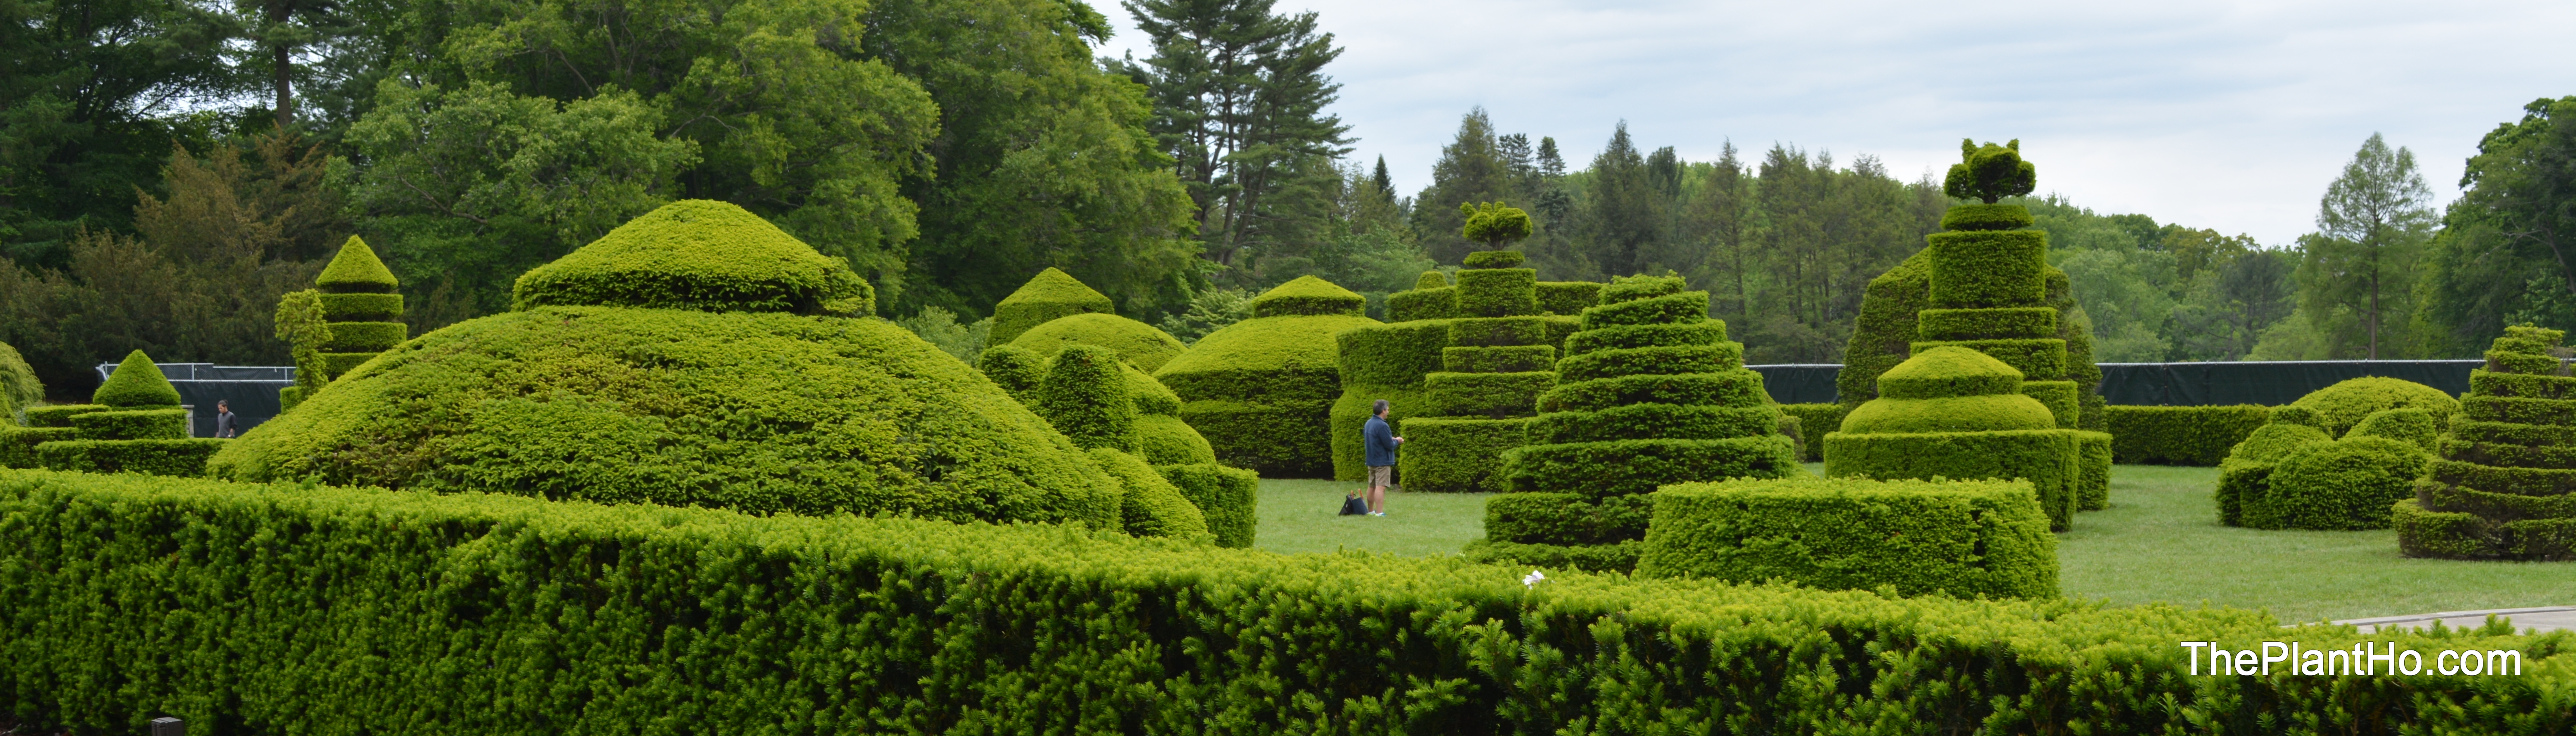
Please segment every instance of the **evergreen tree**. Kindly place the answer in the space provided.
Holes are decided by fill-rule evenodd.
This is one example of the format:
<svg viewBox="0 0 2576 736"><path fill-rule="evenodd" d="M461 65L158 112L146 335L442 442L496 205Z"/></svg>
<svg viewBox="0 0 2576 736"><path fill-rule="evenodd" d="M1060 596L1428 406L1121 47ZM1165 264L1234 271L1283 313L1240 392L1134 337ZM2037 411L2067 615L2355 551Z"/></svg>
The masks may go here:
<svg viewBox="0 0 2576 736"><path fill-rule="evenodd" d="M2416 263L2435 223L2430 193L2408 148L2390 149L2376 132L2361 147L2323 197L2317 218L2318 232L2301 238L2300 247L2305 257L2299 272L2303 312L2319 332L2333 337L2333 353L2378 360L2385 353L2413 353L2402 341L2393 341L2409 323Z"/></svg>
<svg viewBox="0 0 2576 736"><path fill-rule="evenodd" d="M1476 107L1464 116L1453 142L1443 147L1440 159L1435 163L1430 184L1416 197L1413 210L1413 228L1423 236L1422 245L1432 258L1443 264L1457 264L1474 246L1458 234L1464 223L1457 207L1470 202L1500 201L1507 203L1517 202L1507 162L1500 155L1498 137L1484 108Z"/></svg>
<svg viewBox="0 0 2576 736"><path fill-rule="evenodd" d="M1635 274L1643 264L1640 256L1656 246L1666 233L1665 221L1670 213L1670 199L1666 197L1622 121L1617 125L1604 150L1595 157L1590 168L1590 196L1583 200L1576 215L1584 231L1584 256L1604 273L1615 275Z"/></svg>
<svg viewBox="0 0 2576 736"><path fill-rule="evenodd" d="M1721 148L1721 158L1703 171L1702 180L1687 204L1682 226L1687 238L1676 238L1703 254L1698 262L1685 267L1695 282L1708 287L1712 293L1714 310L1736 324L1749 324L1749 303L1756 268L1751 240L1756 234L1753 182L1730 139Z"/></svg>

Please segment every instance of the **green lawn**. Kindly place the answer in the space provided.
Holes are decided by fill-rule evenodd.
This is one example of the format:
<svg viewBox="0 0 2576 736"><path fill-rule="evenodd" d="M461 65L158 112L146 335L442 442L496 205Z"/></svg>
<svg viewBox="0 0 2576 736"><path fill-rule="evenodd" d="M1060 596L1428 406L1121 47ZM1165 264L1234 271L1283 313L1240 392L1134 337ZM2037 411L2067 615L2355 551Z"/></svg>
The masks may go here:
<svg viewBox="0 0 2576 736"><path fill-rule="evenodd" d="M2576 565L2561 563L2507 563L2409 559L2398 556L2393 532L2258 531L2217 525L2211 505L2216 469L2122 465L2113 470L2112 508L2079 515L2075 529L2059 538L2063 590L2068 596L2104 599L2119 605L2162 602L2268 609L2285 621L2310 621L2446 611L2576 604ZM1388 518L1334 516L1343 495L1359 484L1308 480L1264 480L1258 548L1285 553L1361 550L1409 555L1451 554L1481 534L1483 494L1390 494Z"/></svg>

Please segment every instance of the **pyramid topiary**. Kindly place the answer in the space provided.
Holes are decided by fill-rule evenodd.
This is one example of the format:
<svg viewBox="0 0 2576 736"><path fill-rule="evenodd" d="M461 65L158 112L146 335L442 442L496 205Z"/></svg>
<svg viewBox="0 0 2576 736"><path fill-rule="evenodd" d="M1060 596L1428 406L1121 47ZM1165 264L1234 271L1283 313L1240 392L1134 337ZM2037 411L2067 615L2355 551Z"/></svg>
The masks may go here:
<svg viewBox="0 0 2576 736"><path fill-rule="evenodd" d="M995 305L988 341L992 344L1008 344L1032 328L1066 316L1088 313L1114 313L1115 305L1110 299L1059 269L1048 267Z"/></svg>
<svg viewBox="0 0 2576 736"><path fill-rule="evenodd" d="M1335 335L1350 328L1380 324L1356 313L1364 298L1316 278L1302 277L1255 298L1255 317L1229 325L1204 337L1153 374L1184 401L1180 416L1211 442L1218 457L1227 465L1254 470L1267 477L1326 477L1332 472L1329 415L1341 385Z"/></svg>
<svg viewBox="0 0 2576 736"><path fill-rule="evenodd" d="M2471 373L2471 389L2438 445L2440 452L2409 498L2395 502L2392 512L2402 554L2412 557L2576 561L2576 431L2576 383L2560 357L2563 331L2520 326L2508 328L2486 354L2487 364Z"/></svg>
<svg viewBox="0 0 2576 736"><path fill-rule="evenodd" d="M38 433L42 441L31 448L38 465L52 469L110 473L123 472L178 476L202 476L208 459L222 445L222 440L189 438L188 411L179 406L180 395L153 361L137 349L127 356L93 395L94 406L82 411L57 414L58 420L72 430L67 433Z"/></svg>
<svg viewBox="0 0 2576 736"><path fill-rule="evenodd" d="M636 218L572 253L520 275L513 287L514 308L523 310L543 306L590 305L724 312L737 311L859 315L874 313L873 289L840 259L825 256L756 215L728 202L680 199Z"/></svg>
<svg viewBox="0 0 2576 736"><path fill-rule="evenodd" d="M1023 332L1009 344L1027 349L1038 355L1051 355L1067 345L1095 345L1113 350L1122 359L1148 372L1158 369L1185 350L1187 345L1162 330L1133 319L1107 313L1084 313L1057 318Z"/></svg>
<svg viewBox="0 0 2576 736"><path fill-rule="evenodd" d="M522 281L525 309L461 322L418 337L343 377L299 407L231 441L211 464L219 476L248 481L297 480L439 492L486 492L596 501L723 507L758 513L897 515L958 521L1080 522L1104 529L1122 528L1123 486L1071 441L982 375L904 329L882 320L750 308L754 303L783 308L857 279L845 272L781 281L781 290L759 298L741 277L833 262L807 250L782 259L776 247L734 247L777 238L777 230L753 218L703 217L711 208L692 204L636 219L596 244L610 254L651 254L639 272L664 269L665 283L686 283L689 271L741 289L702 289L664 299L588 281L584 270L618 260L576 251L552 276Z"/></svg>
<svg viewBox="0 0 2576 736"><path fill-rule="evenodd" d="M2058 429L2058 412L2023 391L2021 371L1983 352L1957 345L1928 346L1879 377L1876 398L1852 410L1837 431L1823 435L1826 476L1880 479L2027 479L2054 530L2070 529L2077 506L2081 471L2077 443L2080 430Z"/></svg>
<svg viewBox="0 0 2576 736"><path fill-rule="evenodd" d="M1580 322L1569 315L1597 303L1602 284L1585 282L1534 282L1534 272L1516 268L1524 256L1515 250L1471 253L1455 287L1441 271L1424 272L1413 289L1389 296L1390 324L1355 329L1339 335L1345 389L1332 410L1334 478L1359 481L1366 475L1360 434L1376 399L1391 402L1390 420L1411 440L1399 456L1398 476L1409 490L1499 490L1501 478L1494 474L1500 452L1522 442L1512 428L1520 419L1494 419L1489 410L1461 422L1438 420L1422 423L1432 434L1415 433L1405 422L1416 416L1439 416L1424 383L1433 373L1503 373L1545 371L1553 357L1538 358L1539 352L1556 352ZM1508 316L1501 322L1470 322L1466 332L1452 332L1457 319L1469 316L1459 308L1462 293L1485 314ZM1498 404L1526 407L1520 396L1497 396ZM1455 367L1446 362L1449 348L1461 348ZM1411 477L1401 464L1404 458L1415 458ZM1513 408L1508 414L1528 415L1528 408ZM1505 380L1450 377L1447 381Z"/></svg>
<svg viewBox="0 0 2576 736"><path fill-rule="evenodd" d="M352 235L316 280L319 301L327 329L313 332L327 337L323 343L312 348L319 351L325 381L336 378L408 338L408 326L401 321L404 311L403 295L396 293L398 281L362 239ZM299 393L297 401L313 392L311 388Z"/></svg>
<svg viewBox="0 0 2576 736"><path fill-rule="evenodd" d="M1526 445L1503 453L1503 472L1514 492L1488 500L1486 539L1470 546L1469 556L1487 560L1625 570L1635 564L1646 528L1646 495L1667 484L1735 478L1778 478L1800 472L1791 439L1778 433L1781 416L1765 395L1761 377L1743 366L1741 344L1727 341L1724 322L1707 318L1708 293L1687 290L1679 277L1642 276L1617 280L1602 291L1603 304L1584 310L1580 330L1567 339L1565 355L1552 366L1561 384L1536 398L1537 417L1527 424Z"/></svg>

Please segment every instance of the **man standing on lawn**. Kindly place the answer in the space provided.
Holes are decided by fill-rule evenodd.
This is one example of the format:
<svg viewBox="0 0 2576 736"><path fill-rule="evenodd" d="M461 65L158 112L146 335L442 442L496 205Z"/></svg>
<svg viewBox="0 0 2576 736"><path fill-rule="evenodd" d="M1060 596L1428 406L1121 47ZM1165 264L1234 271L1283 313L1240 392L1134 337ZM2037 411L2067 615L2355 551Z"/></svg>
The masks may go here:
<svg viewBox="0 0 2576 736"><path fill-rule="evenodd" d="M1372 417L1368 419L1363 432L1365 463L1368 467L1368 504L1371 516L1385 517L1384 494L1391 481L1398 450L1405 439L1394 435L1386 420L1392 406L1386 399L1374 400Z"/></svg>

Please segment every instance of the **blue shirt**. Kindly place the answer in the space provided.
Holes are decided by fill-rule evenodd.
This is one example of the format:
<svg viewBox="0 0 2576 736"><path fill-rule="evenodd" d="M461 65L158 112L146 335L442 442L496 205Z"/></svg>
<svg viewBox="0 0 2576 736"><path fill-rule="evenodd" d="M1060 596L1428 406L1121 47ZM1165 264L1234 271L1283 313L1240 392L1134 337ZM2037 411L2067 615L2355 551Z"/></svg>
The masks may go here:
<svg viewBox="0 0 2576 736"><path fill-rule="evenodd" d="M1399 444L1394 438L1391 428L1382 417L1372 416L1367 420L1363 435L1365 450L1365 465L1373 467L1395 465Z"/></svg>

